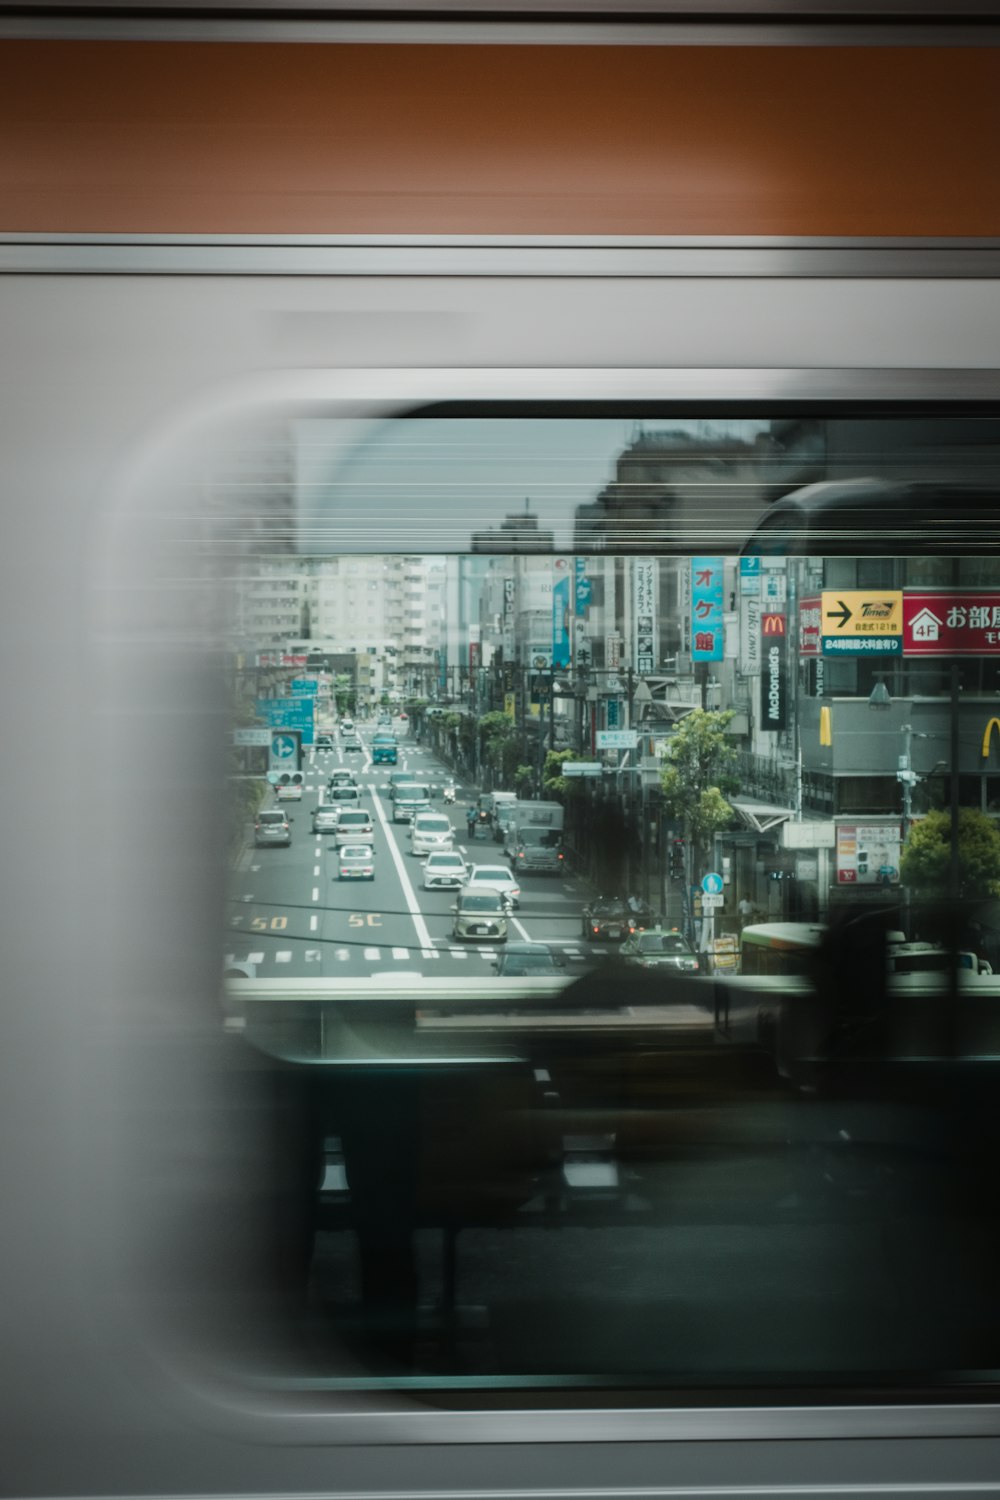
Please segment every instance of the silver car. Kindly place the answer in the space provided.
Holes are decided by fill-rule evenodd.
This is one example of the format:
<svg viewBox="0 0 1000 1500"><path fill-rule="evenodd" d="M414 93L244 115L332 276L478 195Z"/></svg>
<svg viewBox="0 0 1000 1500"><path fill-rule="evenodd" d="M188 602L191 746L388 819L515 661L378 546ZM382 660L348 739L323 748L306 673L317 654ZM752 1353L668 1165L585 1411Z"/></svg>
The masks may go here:
<svg viewBox="0 0 1000 1500"><path fill-rule="evenodd" d="M335 831L335 837L338 847L353 844L370 843L374 832L372 814L366 810L347 808L340 812Z"/></svg>
<svg viewBox="0 0 1000 1500"><path fill-rule="evenodd" d="M342 880L347 879L374 879L374 852L371 846L366 844L348 844L338 850L338 878Z"/></svg>
<svg viewBox="0 0 1000 1500"><path fill-rule="evenodd" d="M291 835L289 822L284 812L278 809L269 809L258 812L255 821L255 846L278 845L290 845Z"/></svg>
<svg viewBox="0 0 1000 1500"><path fill-rule="evenodd" d="M463 892L458 901L452 908L454 914L453 935L455 939L479 941L507 941L509 901L493 889L470 894Z"/></svg>
<svg viewBox="0 0 1000 1500"><path fill-rule="evenodd" d="M342 806L338 801L323 801L313 810L312 819L312 828L314 833L322 833L331 832L335 830Z"/></svg>

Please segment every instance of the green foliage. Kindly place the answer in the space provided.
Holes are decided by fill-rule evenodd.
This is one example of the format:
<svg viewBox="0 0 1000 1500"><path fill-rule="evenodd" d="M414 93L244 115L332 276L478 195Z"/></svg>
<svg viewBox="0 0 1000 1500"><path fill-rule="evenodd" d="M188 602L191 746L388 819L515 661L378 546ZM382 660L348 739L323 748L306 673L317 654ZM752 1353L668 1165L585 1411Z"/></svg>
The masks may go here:
<svg viewBox="0 0 1000 1500"><path fill-rule="evenodd" d="M729 769L735 760L736 752L725 732L733 717L733 711L716 712L694 709L682 721L665 746L661 776L665 808L669 816L684 824L687 838L698 848L706 849L713 836L731 821L733 812L722 791L735 789L736 784Z"/></svg>
<svg viewBox="0 0 1000 1500"><path fill-rule="evenodd" d="M534 781L534 770L531 766L520 764L516 768L513 774L514 789L520 797L524 797L532 788Z"/></svg>
<svg viewBox="0 0 1000 1500"><path fill-rule="evenodd" d="M551 750L546 753L542 774L543 793L551 800L556 800L564 803L581 795L583 788L583 778L569 778L562 775L562 765L567 762L577 761L584 758L572 750Z"/></svg>
<svg viewBox="0 0 1000 1500"><path fill-rule="evenodd" d="M478 730L482 759L502 775L511 767L512 758L516 764L517 746L517 731L511 719L504 712L492 711L483 715L478 721Z"/></svg>
<svg viewBox="0 0 1000 1500"><path fill-rule="evenodd" d="M909 837L901 858L901 881L920 895L945 895L949 888L951 849L951 820L949 812L933 811L911 826ZM973 899L1000 895L1000 832L992 820L977 810L965 808L959 810L958 835L959 896Z"/></svg>
<svg viewBox="0 0 1000 1500"><path fill-rule="evenodd" d="M338 714L351 713L355 706L355 692L352 678L347 674L338 674L334 681L333 688L333 693Z"/></svg>

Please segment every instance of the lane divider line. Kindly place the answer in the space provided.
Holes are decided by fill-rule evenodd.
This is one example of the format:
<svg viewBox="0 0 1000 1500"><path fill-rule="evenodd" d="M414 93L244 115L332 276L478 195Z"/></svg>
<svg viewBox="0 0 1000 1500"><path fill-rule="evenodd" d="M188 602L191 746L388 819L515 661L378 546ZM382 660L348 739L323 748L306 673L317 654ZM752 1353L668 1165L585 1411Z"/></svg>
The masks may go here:
<svg viewBox="0 0 1000 1500"><path fill-rule="evenodd" d="M402 887L404 899L414 923L417 946L423 948L432 946L432 940L407 871L403 856L398 847L390 824L385 813L381 796L376 794L373 799L375 810L386 837L390 854L395 865Z"/></svg>

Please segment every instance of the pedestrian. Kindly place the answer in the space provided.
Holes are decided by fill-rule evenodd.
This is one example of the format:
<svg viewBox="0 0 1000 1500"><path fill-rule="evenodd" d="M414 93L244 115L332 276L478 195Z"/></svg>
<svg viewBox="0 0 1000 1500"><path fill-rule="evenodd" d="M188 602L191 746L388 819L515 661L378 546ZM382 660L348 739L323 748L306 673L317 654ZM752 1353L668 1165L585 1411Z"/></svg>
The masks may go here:
<svg viewBox="0 0 1000 1500"><path fill-rule="evenodd" d="M738 902L738 911L741 930L750 921L752 910L752 905L748 898L744 897Z"/></svg>
<svg viewBox="0 0 1000 1500"><path fill-rule="evenodd" d="M477 816L476 810L474 805L470 804L467 810L467 825L468 835L470 839L473 837Z"/></svg>

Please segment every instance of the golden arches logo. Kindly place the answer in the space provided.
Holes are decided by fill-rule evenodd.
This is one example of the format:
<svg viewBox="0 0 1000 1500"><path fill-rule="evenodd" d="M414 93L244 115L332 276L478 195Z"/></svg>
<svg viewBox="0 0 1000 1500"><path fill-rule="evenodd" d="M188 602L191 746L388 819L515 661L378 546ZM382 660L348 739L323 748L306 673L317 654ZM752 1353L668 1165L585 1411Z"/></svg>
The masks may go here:
<svg viewBox="0 0 1000 1500"><path fill-rule="evenodd" d="M995 728L1000 735L1000 718L996 717L992 717L988 722L984 730L981 750L982 758L987 759L990 754L992 734Z"/></svg>
<svg viewBox="0 0 1000 1500"><path fill-rule="evenodd" d="M763 635L770 635L785 636L785 616L781 614L763 614L761 623Z"/></svg>

